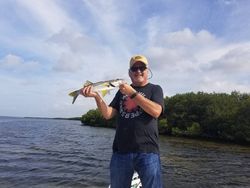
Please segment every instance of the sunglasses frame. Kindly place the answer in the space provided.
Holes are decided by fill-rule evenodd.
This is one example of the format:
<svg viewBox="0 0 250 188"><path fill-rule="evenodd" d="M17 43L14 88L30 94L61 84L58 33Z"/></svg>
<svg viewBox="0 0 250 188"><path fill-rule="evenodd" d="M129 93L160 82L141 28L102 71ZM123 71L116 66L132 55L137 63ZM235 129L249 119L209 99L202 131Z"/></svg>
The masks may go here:
<svg viewBox="0 0 250 188"><path fill-rule="evenodd" d="M146 66L134 66L136 67L131 67L130 70L132 72L138 72L136 71L140 70L140 72L144 72L147 68Z"/></svg>

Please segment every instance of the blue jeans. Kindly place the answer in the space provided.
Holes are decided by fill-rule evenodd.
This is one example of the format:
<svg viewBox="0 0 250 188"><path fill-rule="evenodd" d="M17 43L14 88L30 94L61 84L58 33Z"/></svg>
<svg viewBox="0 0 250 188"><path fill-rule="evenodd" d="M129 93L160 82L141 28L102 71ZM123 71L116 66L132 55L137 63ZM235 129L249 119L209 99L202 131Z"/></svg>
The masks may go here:
<svg viewBox="0 0 250 188"><path fill-rule="evenodd" d="M131 181L134 171L137 171L139 175L142 185L143 188L162 188L161 171L161 167L159 154L151 153L129 153L127 154L113 153L111 160L110 166L111 188L130 188L131 186Z"/></svg>

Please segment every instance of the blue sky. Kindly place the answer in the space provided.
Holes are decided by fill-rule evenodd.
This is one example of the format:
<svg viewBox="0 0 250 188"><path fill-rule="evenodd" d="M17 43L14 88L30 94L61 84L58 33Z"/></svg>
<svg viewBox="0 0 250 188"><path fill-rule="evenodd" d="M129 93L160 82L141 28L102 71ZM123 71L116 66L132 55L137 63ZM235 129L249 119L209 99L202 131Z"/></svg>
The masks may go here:
<svg viewBox="0 0 250 188"><path fill-rule="evenodd" d="M94 100L81 97L73 106L68 93L82 86L86 80L99 81L108 79L123 78L130 82L128 75L128 63L131 56L135 54L143 54L148 58L153 75L151 82L162 86L165 96L172 96L178 93L195 92L199 91L208 92L223 92L230 93L231 91L250 92L250 24L249 20L250 14L250 0L151 0L139 1L129 0L125 1L105 0L73 0L69 1L59 0L43 0L39 1L29 0L0 0L0 115L9 116L73 117L82 115L90 109L96 108ZM110 96L105 97L106 103L110 102L116 91L112 91Z"/></svg>

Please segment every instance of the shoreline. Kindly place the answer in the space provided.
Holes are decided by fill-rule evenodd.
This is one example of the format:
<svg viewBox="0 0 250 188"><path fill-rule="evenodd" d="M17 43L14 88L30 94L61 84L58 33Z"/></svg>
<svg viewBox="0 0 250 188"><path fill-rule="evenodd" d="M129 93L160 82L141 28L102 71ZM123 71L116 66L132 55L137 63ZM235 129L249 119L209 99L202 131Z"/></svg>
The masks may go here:
<svg viewBox="0 0 250 188"><path fill-rule="evenodd" d="M211 138L207 136L195 136L181 135L177 135L162 133L159 132L159 135L163 137L172 137L181 138L192 139L196 140L213 142L225 144L231 144L243 146L250 147L250 143L248 142L237 142L230 140L226 140L218 138ZM31 119L35 119L60 120L66 120L77 121L81 121L81 122L81 126L87 126L91 127L115 129L115 127L109 126L105 126L97 124L98 125L91 125L83 123L81 117L74 117L66 118L56 117L52 118L46 117L28 117L8 116L0 116L0 118L16 118Z"/></svg>
<svg viewBox="0 0 250 188"><path fill-rule="evenodd" d="M250 147L250 143L244 143L246 142L239 143L241 142L236 142L228 140L225 140L217 138L202 137L196 136L188 136L184 135L180 136L168 134L160 134L159 132L159 136L162 137L168 137L179 138L190 139L199 141L199 140L201 141L216 142L214 143L229 144L243 146ZM90 125L82 123L81 122L81 126L86 126L100 128L104 128L115 129L115 127L101 126L97 125L97 126Z"/></svg>

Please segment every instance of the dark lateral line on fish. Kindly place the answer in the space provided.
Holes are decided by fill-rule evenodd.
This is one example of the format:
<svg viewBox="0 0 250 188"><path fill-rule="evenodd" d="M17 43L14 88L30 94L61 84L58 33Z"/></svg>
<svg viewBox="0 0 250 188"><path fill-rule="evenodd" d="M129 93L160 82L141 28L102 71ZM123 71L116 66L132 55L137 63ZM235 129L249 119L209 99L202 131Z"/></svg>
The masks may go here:
<svg viewBox="0 0 250 188"><path fill-rule="evenodd" d="M110 82L109 81L110 86L115 87L115 85L114 85Z"/></svg>

